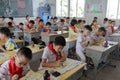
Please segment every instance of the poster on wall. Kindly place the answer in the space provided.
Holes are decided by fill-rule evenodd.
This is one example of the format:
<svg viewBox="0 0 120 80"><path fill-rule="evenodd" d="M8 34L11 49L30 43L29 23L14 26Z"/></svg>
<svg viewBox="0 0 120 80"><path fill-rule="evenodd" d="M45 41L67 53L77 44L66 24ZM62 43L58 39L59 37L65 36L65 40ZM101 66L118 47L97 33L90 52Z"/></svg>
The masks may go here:
<svg viewBox="0 0 120 80"><path fill-rule="evenodd" d="M103 0L93 0L95 1L91 0L87 0L86 5L86 9L87 13L99 14L103 13Z"/></svg>

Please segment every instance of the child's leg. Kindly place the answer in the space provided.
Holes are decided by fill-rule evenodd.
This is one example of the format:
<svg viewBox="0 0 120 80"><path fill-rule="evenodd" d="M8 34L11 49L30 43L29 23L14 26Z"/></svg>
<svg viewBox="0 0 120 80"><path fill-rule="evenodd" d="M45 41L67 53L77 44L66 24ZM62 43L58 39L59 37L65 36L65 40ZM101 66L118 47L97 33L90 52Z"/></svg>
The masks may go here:
<svg viewBox="0 0 120 80"><path fill-rule="evenodd" d="M80 49L76 49L76 52L79 57L80 57L81 61L86 62L86 58L84 54Z"/></svg>

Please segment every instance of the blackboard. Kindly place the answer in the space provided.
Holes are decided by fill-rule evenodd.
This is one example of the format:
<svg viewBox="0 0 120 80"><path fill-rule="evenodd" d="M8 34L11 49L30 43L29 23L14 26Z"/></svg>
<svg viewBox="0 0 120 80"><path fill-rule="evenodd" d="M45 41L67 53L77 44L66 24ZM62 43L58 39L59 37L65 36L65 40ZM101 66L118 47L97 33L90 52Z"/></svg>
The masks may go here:
<svg viewBox="0 0 120 80"><path fill-rule="evenodd" d="M33 9L32 0L0 0L0 18L1 16L10 17L23 17L27 15L33 16Z"/></svg>

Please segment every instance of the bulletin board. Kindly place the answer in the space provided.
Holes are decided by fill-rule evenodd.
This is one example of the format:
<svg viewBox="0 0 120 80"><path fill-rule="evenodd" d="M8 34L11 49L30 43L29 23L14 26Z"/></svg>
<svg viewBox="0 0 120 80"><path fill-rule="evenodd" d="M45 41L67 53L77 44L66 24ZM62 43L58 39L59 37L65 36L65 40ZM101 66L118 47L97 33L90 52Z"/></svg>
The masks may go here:
<svg viewBox="0 0 120 80"><path fill-rule="evenodd" d="M3 16L8 17L12 17L10 16L15 17L23 17L27 15L33 16L33 9L32 0L0 0L0 17Z"/></svg>
<svg viewBox="0 0 120 80"><path fill-rule="evenodd" d="M86 3L86 9L87 13L99 14L103 13L103 8L104 0L87 0Z"/></svg>

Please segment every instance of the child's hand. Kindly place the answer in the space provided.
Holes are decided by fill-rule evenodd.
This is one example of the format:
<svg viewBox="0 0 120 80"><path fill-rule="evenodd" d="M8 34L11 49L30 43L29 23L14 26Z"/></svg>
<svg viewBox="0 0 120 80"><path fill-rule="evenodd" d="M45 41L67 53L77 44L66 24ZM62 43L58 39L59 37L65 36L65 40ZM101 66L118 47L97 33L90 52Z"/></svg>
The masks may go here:
<svg viewBox="0 0 120 80"><path fill-rule="evenodd" d="M19 77L16 73L12 78L12 80L18 80Z"/></svg>
<svg viewBox="0 0 120 80"><path fill-rule="evenodd" d="M55 65L58 67L62 65L62 62L59 60L55 62Z"/></svg>

